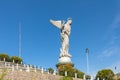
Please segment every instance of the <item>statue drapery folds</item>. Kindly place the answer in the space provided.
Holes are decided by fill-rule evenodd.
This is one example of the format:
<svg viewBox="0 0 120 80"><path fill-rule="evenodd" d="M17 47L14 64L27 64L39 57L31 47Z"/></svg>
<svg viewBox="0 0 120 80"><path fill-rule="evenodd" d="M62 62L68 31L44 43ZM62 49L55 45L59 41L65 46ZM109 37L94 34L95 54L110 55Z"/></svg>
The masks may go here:
<svg viewBox="0 0 120 80"><path fill-rule="evenodd" d="M70 19L68 19L66 23L64 21L58 20L59 21L50 20L50 21L53 25L61 30L60 36L61 34L61 39L62 47L60 49L60 57L66 56L71 57L71 56L68 51L69 51L69 37L71 32L71 28L72 20Z"/></svg>

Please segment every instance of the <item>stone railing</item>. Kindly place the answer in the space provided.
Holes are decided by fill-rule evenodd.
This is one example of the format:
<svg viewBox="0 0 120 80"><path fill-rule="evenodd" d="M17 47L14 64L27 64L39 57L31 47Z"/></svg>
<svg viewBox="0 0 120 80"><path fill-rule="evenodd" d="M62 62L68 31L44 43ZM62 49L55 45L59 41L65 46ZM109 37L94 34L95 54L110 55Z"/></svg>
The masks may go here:
<svg viewBox="0 0 120 80"><path fill-rule="evenodd" d="M59 79L63 76L56 75L56 71L52 74L49 73L46 69L41 67L42 68L37 68L36 66L21 64L17 64L10 62L8 62L0 61L0 75L4 74L3 73L4 70L6 72L4 73L5 75L3 80L61 80ZM81 79L74 78L74 80L79 80Z"/></svg>
<svg viewBox="0 0 120 80"><path fill-rule="evenodd" d="M42 73L47 72L46 68L40 67L40 68L32 65L26 64L17 64L10 62L0 61L0 70L6 69L10 71L16 71L14 70L20 71L33 72L33 71L36 72L37 71L38 73L38 71Z"/></svg>

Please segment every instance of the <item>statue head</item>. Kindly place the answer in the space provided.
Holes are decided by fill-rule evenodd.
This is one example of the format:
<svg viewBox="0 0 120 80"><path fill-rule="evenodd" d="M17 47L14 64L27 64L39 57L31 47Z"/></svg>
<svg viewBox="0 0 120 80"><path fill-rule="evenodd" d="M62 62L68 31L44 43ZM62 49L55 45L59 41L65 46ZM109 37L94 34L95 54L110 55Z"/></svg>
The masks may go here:
<svg viewBox="0 0 120 80"><path fill-rule="evenodd" d="M67 19L67 23L71 25L72 24L72 20L73 19L69 18Z"/></svg>

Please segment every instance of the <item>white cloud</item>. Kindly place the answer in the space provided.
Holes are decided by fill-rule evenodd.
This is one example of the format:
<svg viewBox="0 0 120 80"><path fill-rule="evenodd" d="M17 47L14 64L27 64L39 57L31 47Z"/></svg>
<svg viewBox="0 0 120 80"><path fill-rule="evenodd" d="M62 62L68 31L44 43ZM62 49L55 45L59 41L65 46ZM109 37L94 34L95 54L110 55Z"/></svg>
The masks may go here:
<svg viewBox="0 0 120 80"><path fill-rule="evenodd" d="M112 46L114 47L110 47L106 49L102 52L101 57L110 57L116 54L118 54L119 51L119 47Z"/></svg>
<svg viewBox="0 0 120 80"><path fill-rule="evenodd" d="M111 25L111 30L115 30L120 27L120 14L117 14L115 17L115 18Z"/></svg>
<svg viewBox="0 0 120 80"><path fill-rule="evenodd" d="M119 31L120 27L120 14L118 15L117 15L110 26L109 30L108 31L107 36L110 36L108 37L109 43L109 45L114 45L116 40L120 37L116 34L120 34L118 33L117 32L118 29Z"/></svg>
<svg viewBox="0 0 120 80"><path fill-rule="evenodd" d="M112 55L117 54L118 52L120 52L119 50L120 50L120 45L118 44L119 42L118 41L120 40L120 36L118 35L119 33L116 31L120 29L120 13L116 15L108 30L106 35L105 36L108 43L104 47L106 48L103 51L101 51L101 54L100 57L111 57ZM116 35L117 34L117 35Z"/></svg>

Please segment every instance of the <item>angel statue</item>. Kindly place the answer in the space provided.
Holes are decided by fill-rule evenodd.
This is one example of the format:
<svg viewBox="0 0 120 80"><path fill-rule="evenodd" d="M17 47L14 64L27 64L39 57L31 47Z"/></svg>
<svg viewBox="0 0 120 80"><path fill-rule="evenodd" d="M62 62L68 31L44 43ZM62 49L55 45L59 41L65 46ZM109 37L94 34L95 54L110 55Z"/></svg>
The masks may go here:
<svg viewBox="0 0 120 80"><path fill-rule="evenodd" d="M61 37L62 47L60 49L60 57L64 57L65 56L70 57L72 56L68 53L69 47L69 37L71 32L71 28L72 20L73 19L69 18L68 17L67 22L59 20L57 21L51 19L50 21L53 25L61 30L61 34L60 32Z"/></svg>

